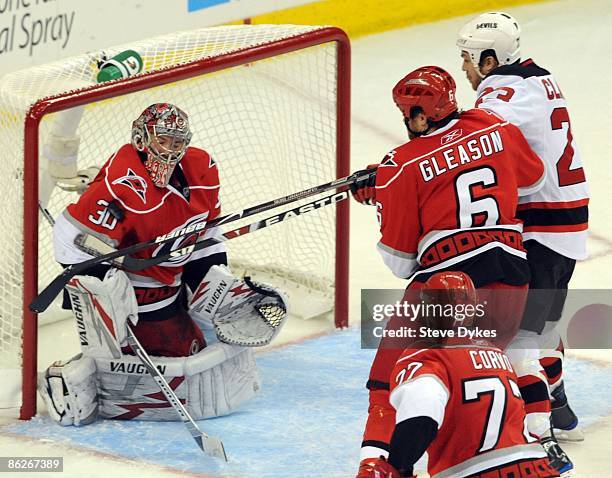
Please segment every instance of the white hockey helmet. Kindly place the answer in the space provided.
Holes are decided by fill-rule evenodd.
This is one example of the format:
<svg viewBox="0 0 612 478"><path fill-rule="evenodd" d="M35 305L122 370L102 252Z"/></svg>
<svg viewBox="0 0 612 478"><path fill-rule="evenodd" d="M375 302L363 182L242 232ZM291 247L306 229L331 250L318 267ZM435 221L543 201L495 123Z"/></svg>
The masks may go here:
<svg viewBox="0 0 612 478"><path fill-rule="evenodd" d="M490 49L494 50L498 61L500 65L515 63L520 57L520 35L521 31L517 21L511 16L502 12L491 12L482 14L471 20L461 28L458 35L457 46L468 53L474 65L478 68L482 52Z"/></svg>

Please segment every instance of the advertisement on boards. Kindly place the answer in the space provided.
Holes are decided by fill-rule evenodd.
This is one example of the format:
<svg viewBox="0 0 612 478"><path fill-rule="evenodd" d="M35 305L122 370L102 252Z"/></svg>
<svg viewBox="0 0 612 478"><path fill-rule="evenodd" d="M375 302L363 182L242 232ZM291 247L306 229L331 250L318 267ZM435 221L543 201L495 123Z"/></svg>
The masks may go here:
<svg viewBox="0 0 612 478"><path fill-rule="evenodd" d="M165 0L112 0L101 2L74 0L0 0L0 76L8 72L115 45L173 32L223 24L312 2L308 0L183 0L169 2Z"/></svg>

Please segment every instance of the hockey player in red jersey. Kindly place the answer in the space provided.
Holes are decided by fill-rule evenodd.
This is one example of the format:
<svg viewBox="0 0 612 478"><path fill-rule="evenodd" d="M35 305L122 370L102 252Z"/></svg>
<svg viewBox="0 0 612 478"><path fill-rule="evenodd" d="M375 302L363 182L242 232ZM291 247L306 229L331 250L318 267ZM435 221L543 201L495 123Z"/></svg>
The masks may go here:
<svg viewBox="0 0 612 478"><path fill-rule="evenodd" d="M223 243L136 272L123 272L102 264L71 280L66 289L77 324L83 354L64 363L56 363L40 378L39 389L48 406L51 416L62 425L84 425L99 416L107 418L159 420L177 419L168 402L160 403L157 385L142 370L137 378L128 374L142 369L126 343L126 321L132 321L135 335L148 353L158 357L182 357L157 365L169 374L168 382L185 401L194 418L224 415L255 394L260 386L252 351L240 345L253 345L243 336L207 347L202 329L219 331L223 326L214 319L224 313L224 324L232 323L233 332L258 334L262 322L257 303L262 296L251 283L233 277L227 268L227 258ZM200 236L208 238L218 234L218 228L197 228L220 215L219 176L216 163L206 151L189 145L192 135L187 115L179 108L166 102L147 107L133 123L131 143L122 146L110 157L86 191L59 216L54 227L55 258L64 266L91 259L90 249L122 248L157 237L194 228L197 232L140 252L139 257L151 257L188 246ZM282 296L269 288L276 299L281 310L284 306ZM263 341L254 336L252 343L264 343L272 334Z"/></svg>
<svg viewBox="0 0 612 478"><path fill-rule="evenodd" d="M515 215L519 195L533 193L543 186L544 168L539 158L528 146L519 129L491 113L475 109L459 113L455 98L455 82L447 72L437 67L422 67L408 74L393 88L393 98L402 113L411 141L389 152L377 168L375 188L365 182L353 188L357 198L366 199L376 204L382 237L377 247L383 260L396 276L412 280L409 289L419 289L434 272L450 269L464 271L472 277L483 298L488 298L491 325L502 332L497 344L505 347L516 331L522 314L529 275L525 251L522 245L522 225ZM402 349L381 346L377 352L367 385L370 393L370 408L362 445L359 478L373 477L369 465L369 459L387 455L395 414L389 403L389 374ZM526 365L521 374L529 376L531 372Z"/></svg>
<svg viewBox="0 0 612 478"><path fill-rule="evenodd" d="M388 458L372 460L372 467L378 478L413 477L415 463L427 452L427 471L432 478L451 477L455 478L482 477L546 478L560 476L549 464L546 452L538 441L527 432L525 412L517 383L518 379L508 358L501 350L485 340L462 337L460 331L478 327L478 320L474 315L462 314L447 315L434 307L422 320L429 329L446 332L445 338L427 339L404 351L396 363L390 378L390 401L396 411L394 428ZM423 304L465 310L466 305L478 306L477 292L469 276L462 272L447 271L434 274L426 281L420 294Z"/></svg>
<svg viewBox="0 0 612 478"><path fill-rule="evenodd" d="M75 245L74 239L78 234L89 233L110 246L119 249L199 222L212 220L219 215L219 177L215 161L203 150L188 146L192 136L186 114L174 106L163 103L149 106L134 123L132 131L132 144L125 144L113 154L93 182L76 203L70 204L58 219L54 231L56 260L64 265L81 262L91 257ZM138 302L140 319L135 328L137 336L149 353L164 356L187 356L201 350L205 344L202 333L180 306L181 283L186 282L194 289L212 265L228 264L224 246L220 244L192 256L129 274ZM178 248L186 244L165 244L154 251L142 251L138 257L153 256L171 247ZM103 265L99 277L103 277L109 266Z"/></svg>
<svg viewBox="0 0 612 478"><path fill-rule="evenodd" d="M519 127L531 147L545 163L547 180L545 186L536 193L521 197L517 215L524 223L525 246L531 271L530 291L522 329L534 336L541 346L541 361L550 385L552 405L552 421L559 437L571 440L580 440L584 437L577 427L578 419L567 403L562 376L563 346L556 325L561 316L570 280L577 260L586 259L589 193L580 153L572 134L567 103L555 78L531 59L520 60L520 28L516 20L506 13L494 12L480 15L467 23L459 33L457 43L463 59L463 69L477 95L476 107L494 112ZM548 289L543 294L535 289Z"/></svg>

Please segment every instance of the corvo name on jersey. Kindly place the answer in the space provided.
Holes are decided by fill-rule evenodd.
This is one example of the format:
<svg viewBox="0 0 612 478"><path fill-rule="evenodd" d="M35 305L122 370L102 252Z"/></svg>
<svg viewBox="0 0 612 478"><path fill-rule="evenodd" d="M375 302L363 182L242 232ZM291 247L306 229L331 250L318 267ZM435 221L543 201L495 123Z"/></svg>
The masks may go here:
<svg viewBox="0 0 612 478"><path fill-rule="evenodd" d="M430 181L436 177L460 166L494 154L504 150L502 139L498 129L470 140L465 143L459 143L441 151L433 156L418 163L419 169L425 182Z"/></svg>
<svg viewBox="0 0 612 478"><path fill-rule="evenodd" d="M70 297L72 306L72 309L76 319L80 345L84 346L88 346L89 344L87 336L87 331L84 322L82 309L82 305L78 294L70 293Z"/></svg>
<svg viewBox="0 0 612 478"><path fill-rule="evenodd" d="M111 361L110 364L110 368L111 372L119 373L132 374L138 374L143 375L148 373L148 372L144 364L134 363L115 362ZM166 365L156 365L156 367L161 374L164 374L166 370Z"/></svg>
<svg viewBox="0 0 612 478"><path fill-rule="evenodd" d="M348 191L344 191L342 192L304 205L268 218L264 221L265 227L282 221L314 210L322 207L342 201L348 197Z"/></svg>
<svg viewBox="0 0 612 478"><path fill-rule="evenodd" d="M206 226L206 222L199 222L201 223L192 224L187 227L177 230L171 232L163 235L157 236L154 243L157 243L179 236L203 230Z"/></svg>
<svg viewBox="0 0 612 478"><path fill-rule="evenodd" d="M492 350L470 350L469 355L473 366L476 370L489 369L493 369L506 370L514 373L514 371L507 356L500 352Z"/></svg>

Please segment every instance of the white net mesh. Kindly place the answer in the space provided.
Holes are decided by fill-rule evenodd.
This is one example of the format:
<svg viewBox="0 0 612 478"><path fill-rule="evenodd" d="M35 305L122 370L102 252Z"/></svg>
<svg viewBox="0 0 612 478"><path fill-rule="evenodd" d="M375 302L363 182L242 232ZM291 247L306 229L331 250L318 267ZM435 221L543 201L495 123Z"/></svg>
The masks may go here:
<svg viewBox="0 0 612 478"><path fill-rule="evenodd" d="M233 212L334 179L336 164L336 104L337 46L334 41L261 60L86 105L83 114L60 112L42 117L39 136L41 154L46 140L62 115L72 115L78 119L78 168L101 166L118 147L129 142L132 122L147 105L157 102L172 102L188 113L194 134L192 145L208 150L218 162L221 176L221 196L223 213ZM23 173L24 149L24 118L30 107L39 99L94 85L101 51L6 75L0 82L0 150L3 156L2 193L0 216L4 247L0 259L0 368L19 367L21 344L23 269L23 213L24 191ZM335 209L329 206L316 212L226 243L234 267L251 272L265 270L279 281L291 280L305 293L315 290L331 301L333 296ZM220 27L179 33L105 50L107 57L131 48L143 57L145 73L202 58L215 56L314 31L320 27L259 25ZM51 227L39 216L39 285L44 286L61 270L52 258ZM40 197L54 217L78 196L53 187L45 172L45 158L40 154Z"/></svg>

